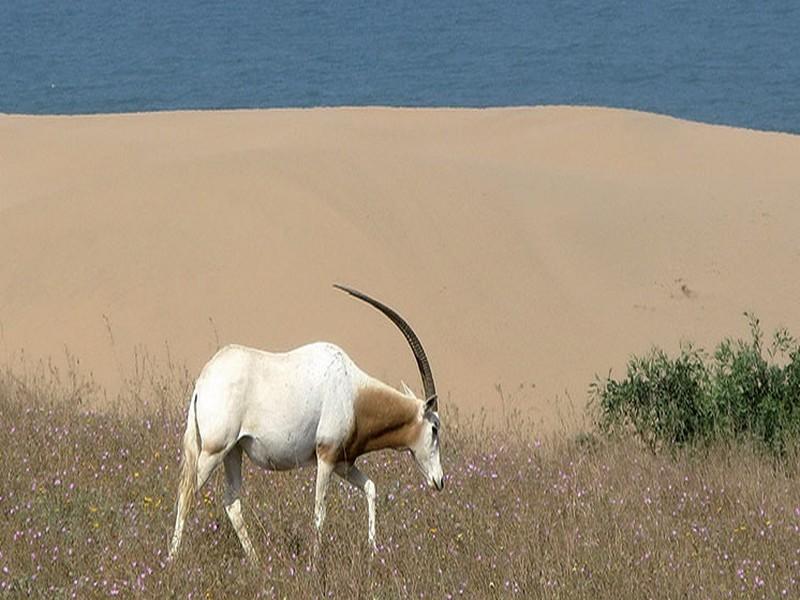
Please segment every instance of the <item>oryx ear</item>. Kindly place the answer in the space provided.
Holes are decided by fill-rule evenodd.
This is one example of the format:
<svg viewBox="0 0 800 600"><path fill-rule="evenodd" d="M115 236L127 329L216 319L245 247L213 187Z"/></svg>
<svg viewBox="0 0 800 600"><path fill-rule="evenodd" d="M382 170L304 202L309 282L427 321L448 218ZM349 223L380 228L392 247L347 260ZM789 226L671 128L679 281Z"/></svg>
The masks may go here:
<svg viewBox="0 0 800 600"><path fill-rule="evenodd" d="M425 412L431 412L437 410L437 399L438 397L435 393L426 400L425 405Z"/></svg>
<svg viewBox="0 0 800 600"><path fill-rule="evenodd" d="M414 392L413 392L405 382L401 380L401 386L402 390L405 395L415 396Z"/></svg>

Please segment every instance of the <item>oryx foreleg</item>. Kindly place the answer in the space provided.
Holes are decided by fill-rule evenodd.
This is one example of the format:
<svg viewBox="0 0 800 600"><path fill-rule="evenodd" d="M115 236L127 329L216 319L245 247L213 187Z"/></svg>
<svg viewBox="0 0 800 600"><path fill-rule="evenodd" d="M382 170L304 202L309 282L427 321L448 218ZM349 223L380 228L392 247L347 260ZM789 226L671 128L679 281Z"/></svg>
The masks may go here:
<svg viewBox="0 0 800 600"><path fill-rule="evenodd" d="M368 515L368 541L373 551L377 551L376 540L376 489L374 483L353 464L347 463L338 463L335 469L336 474L363 491L367 499Z"/></svg>

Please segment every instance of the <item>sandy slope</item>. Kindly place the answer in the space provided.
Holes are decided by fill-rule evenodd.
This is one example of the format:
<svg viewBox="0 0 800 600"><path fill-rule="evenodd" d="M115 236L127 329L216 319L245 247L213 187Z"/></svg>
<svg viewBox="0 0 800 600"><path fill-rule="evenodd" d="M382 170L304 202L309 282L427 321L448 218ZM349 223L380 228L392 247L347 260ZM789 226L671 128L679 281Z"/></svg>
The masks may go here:
<svg viewBox="0 0 800 600"><path fill-rule="evenodd" d="M673 349L683 336L710 345L724 335L745 333L744 309L757 312L768 329L782 323L800 334L800 137L700 125L636 112L559 107L530 109L466 110L329 109L182 113L79 117L0 117L0 358L24 347L29 356L61 355L65 343L100 380L113 386L131 366L130 351L139 343L163 357L167 341L172 355L196 371L222 341L280 350L321 338L339 343L367 370L396 384L401 377L418 386L413 359L399 333L379 314L329 287L343 281L383 299L407 317L425 342L444 401L502 412L496 385L501 383L506 406L529 410L549 428L557 421L557 401L582 405L594 373L621 369L627 356L657 343Z"/></svg>

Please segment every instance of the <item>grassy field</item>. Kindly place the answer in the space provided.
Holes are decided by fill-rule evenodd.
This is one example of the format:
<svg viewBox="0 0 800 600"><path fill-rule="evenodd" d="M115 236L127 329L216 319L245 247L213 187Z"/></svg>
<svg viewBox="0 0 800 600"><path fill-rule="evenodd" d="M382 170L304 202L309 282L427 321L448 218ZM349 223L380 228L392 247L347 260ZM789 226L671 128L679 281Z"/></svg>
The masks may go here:
<svg viewBox="0 0 800 600"><path fill-rule="evenodd" d="M139 386L127 398L138 410L94 412L85 408L93 391L73 376L60 376L47 368L24 376L10 369L0 373L0 516L0 597L83 598L89 597L270 598L490 598L512 596L531 598L771 598L800 596L800 485L798 479L748 447L715 447L704 452L655 455L635 441L592 436L538 438L534 428L518 419L505 428L490 428L445 412L442 453L448 483L441 494L426 490L408 455L390 452L369 456L362 465L378 485L378 553L373 557L366 543L366 500L344 483L331 486L321 560L312 565L313 468L284 473L263 473L245 460L244 515L263 563L250 569L221 505L222 484L219 472L197 498L177 561L167 566L165 556L172 527L184 420L186 381Z"/></svg>

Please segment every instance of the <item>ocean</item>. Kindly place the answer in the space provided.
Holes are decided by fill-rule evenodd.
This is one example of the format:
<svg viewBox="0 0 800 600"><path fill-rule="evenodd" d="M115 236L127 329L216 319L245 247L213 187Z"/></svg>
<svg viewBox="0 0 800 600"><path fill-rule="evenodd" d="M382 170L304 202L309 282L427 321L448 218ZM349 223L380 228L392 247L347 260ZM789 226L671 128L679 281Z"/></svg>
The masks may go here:
<svg viewBox="0 0 800 600"><path fill-rule="evenodd" d="M710 123L800 133L800 2L597 1L525 2L293 2L194 0L70 0L0 0L0 113L62 114L260 107L360 106L366 105L471 107L564 104L632 108Z"/></svg>

